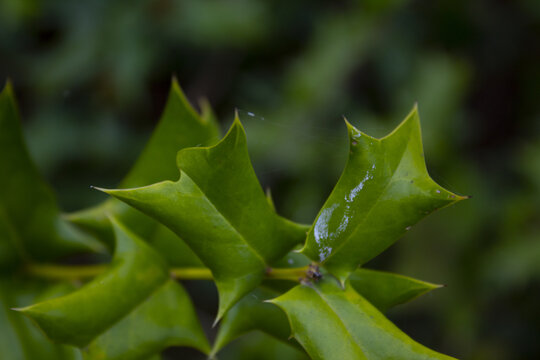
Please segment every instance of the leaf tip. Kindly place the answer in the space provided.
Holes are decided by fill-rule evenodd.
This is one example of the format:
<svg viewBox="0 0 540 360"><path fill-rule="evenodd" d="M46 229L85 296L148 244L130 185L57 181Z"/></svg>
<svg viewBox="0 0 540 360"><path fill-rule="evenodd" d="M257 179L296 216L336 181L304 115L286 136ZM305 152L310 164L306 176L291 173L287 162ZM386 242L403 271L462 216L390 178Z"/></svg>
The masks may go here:
<svg viewBox="0 0 540 360"><path fill-rule="evenodd" d="M201 111L199 119L205 124L214 123L217 125L214 112L211 105L209 100L205 97L202 97L198 99L198 104Z"/></svg>
<svg viewBox="0 0 540 360"><path fill-rule="evenodd" d="M225 314L219 314L219 312L214 321L215 322L213 322L211 327L213 328L217 327L216 326L219 322L223 316Z"/></svg>
<svg viewBox="0 0 540 360"><path fill-rule="evenodd" d="M240 120L238 109L239 108L235 108L235 112L234 119L233 123L231 127L231 130L235 129L242 129L243 132L243 126Z"/></svg>
<svg viewBox="0 0 540 360"><path fill-rule="evenodd" d="M95 186L91 185L90 184L90 189L95 190L97 190L108 194L111 195L115 193L115 190L111 189L108 189Z"/></svg>
<svg viewBox="0 0 540 360"><path fill-rule="evenodd" d="M6 80L6 81L1 93L12 94L13 94L13 87L11 79L8 77Z"/></svg>
<svg viewBox="0 0 540 360"><path fill-rule="evenodd" d="M31 306L21 307L14 307L9 309L11 310L20 313L31 318L32 318L32 315L35 314L35 310L33 310L33 309L35 305L29 305Z"/></svg>
<svg viewBox="0 0 540 360"><path fill-rule="evenodd" d="M171 77L171 86L174 87L179 87L178 78L176 73L173 73Z"/></svg>
<svg viewBox="0 0 540 360"><path fill-rule="evenodd" d="M212 328L216 328L215 327L221 320L230 308L235 304L238 299L238 294L231 296L233 297L227 296L231 294L229 294L223 293L225 292L220 292L220 288L218 285L219 301L218 312L214 321L212 325Z"/></svg>
<svg viewBox="0 0 540 360"><path fill-rule="evenodd" d="M235 112L235 114L233 122L226 134L221 140L218 144L217 144L212 147L217 147L222 143L226 142L227 140L228 139L233 138L238 136L245 141L246 134L238 113L238 109L236 107Z"/></svg>
<svg viewBox="0 0 540 360"><path fill-rule="evenodd" d="M419 121L419 112L418 103L419 102L415 101L411 109L403 121L404 122L406 122L410 120L411 119L418 121Z"/></svg>
<svg viewBox="0 0 540 360"><path fill-rule="evenodd" d="M453 192L450 196L454 201L451 203L456 203L461 201L471 199L472 197L473 196L465 195L461 195L453 194Z"/></svg>
<svg viewBox="0 0 540 360"><path fill-rule="evenodd" d="M347 118L343 115L342 117L345 124L347 128L349 134L354 131L354 132L358 132L358 129L357 129L349 122Z"/></svg>
<svg viewBox="0 0 540 360"><path fill-rule="evenodd" d="M294 253L303 254L304 248L305 250L305 244L304 247L300 249L295 249L291 251Z"/></svg>
<svg viewBox="0 0 540 360"><path fill-rule="evenodd" d="M276 210L272 195L270 187L267 187L265 192L266 198L267 201L272 210L275 212Z"/></svg>

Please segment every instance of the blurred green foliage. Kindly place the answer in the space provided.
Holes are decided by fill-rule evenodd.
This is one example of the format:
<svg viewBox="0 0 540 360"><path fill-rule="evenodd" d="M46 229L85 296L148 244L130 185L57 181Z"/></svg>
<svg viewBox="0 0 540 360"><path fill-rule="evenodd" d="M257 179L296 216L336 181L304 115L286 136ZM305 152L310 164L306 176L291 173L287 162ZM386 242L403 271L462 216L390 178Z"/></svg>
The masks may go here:
<svg viewBox="0 0 540 360"><path fill-rule="evenodd" d="M412 337L434 349L468 359L528 359L540 357L540 205L540 3L534 0L498 1L450 1L426 2L401 0L268 2L260 0L209 0L114 2L103 1L80 2L25 0L0 0L0 79L12 78L18 96L32 157L58 193L63 210L72 211L101 201L104 197L88 189L88 185L114 186L128 170L158 119L167 95L171 74L176 74L193 103L207 95L225 128L230 122L236 107L247 129L249 148L258 175L265 186L271 186L278 212L299 221L311 222L342 170L346 157L346 131L341 115L370 134L383 135L397 124L416 100L419 104L428 168L436 181L458 193L472 194L474 199L430 216L370 266L449 285L446 289L390 312L391 319ZM253 346L268 346L267 358L302 358L300 354L260 337L231 344L232 358L253 358ZM208 325L215 302L214 290L204 284L187 284ZM174 359L174 349L165 354Z"/></svg>

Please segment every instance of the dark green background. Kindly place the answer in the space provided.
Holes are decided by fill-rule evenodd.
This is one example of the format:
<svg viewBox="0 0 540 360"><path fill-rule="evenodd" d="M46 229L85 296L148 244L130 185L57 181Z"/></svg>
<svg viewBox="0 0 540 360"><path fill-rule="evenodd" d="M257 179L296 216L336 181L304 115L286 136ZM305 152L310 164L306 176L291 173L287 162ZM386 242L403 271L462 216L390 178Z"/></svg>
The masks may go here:
<svg viewBox="0 0 540 360"><path fill-rule="evenodd" d="M57 192L64 210L71 211L99 202L104 197L88 185L114 186L130 167L158 119L165 101L173 73L193 103L205 95L215 108L224 129L230 124L236 107L246 127L252 160L262 184L271 187L279 213L300 221L311 222L336 181L346 159L346 131L342 115L359 128L375 136L383 136L407 114L416 100L419 104L428 169L434 179L454 192L474 196L471 200L443 210L424 220L370 266L449 285L422 299L392 311L389 317L412 337L433 349L465 359L540 359L540 135L540 3L536 0L496 1L406 1L402 0L330 1L189 0L185 1L83 1L0 0L0 83L11 77L19 100L27 140L35 161ZM299 356L258 335L229 346L221 358L295 358ZM211 284L188 284L205 324L210 323L215 311L216 296ZM180 355L173 349L167 353L171 359Z"/></svg>

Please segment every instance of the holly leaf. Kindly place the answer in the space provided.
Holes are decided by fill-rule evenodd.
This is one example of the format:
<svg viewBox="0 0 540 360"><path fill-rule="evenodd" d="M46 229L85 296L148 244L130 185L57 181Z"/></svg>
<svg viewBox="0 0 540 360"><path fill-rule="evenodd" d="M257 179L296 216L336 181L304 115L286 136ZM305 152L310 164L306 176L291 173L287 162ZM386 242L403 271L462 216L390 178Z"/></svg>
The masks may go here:
<svg viewBox="0 0 540 360"><path fill-rule="evenodd" d="M211 356L215 355L226 345L237 338L245 334L255 330L259 330L277 339L287 343L293 346L299 347L299 344L293 339L289 340L291 332L287 317L280 309L273 305L265 302L265 301L276 297L281 293L265 287L259 287L243 298L230 309L224 317L220 325L219 330L212 349Z"/></svg>
<svg viewBox="0 0 540 360"><path fill-rule="evenodd" d="M288 292L268 302L278 305L287 314L292 331L292 335L304 348L312 359L337 360L346 359L453 359L429 349L411 339L388 320L371 304L353 289L347 280L344 290L336 281L326 278L316 284L298 285Z"/></svg>
<svg viewBox="0 0 540 360"><path fill-rule="evenodd" d="M384 312L397 305L406 303L415 299L431 291L442 287L443 285L434 284L398 274L361 268L353 272L349 278L350 285L360 294L366 298L369 302L382 312Z"/></svg>
<svg viewBox="0 0 540 360"><path fill-rule="evenodd" d="M175 179L178 173L175 163L176 153L182 148L202 145L206 146L217 142L219 138L219 129L213 113L207 101L201 103L202 115L198 114L188 101L175 78L173 78L166 106L160 120L146 146L130 171L120 183L119 187L133 187L149 185L158 181ZM163 249L166 243L174 248L180 240L169 234L162 238L158 237L166 231L158 229L159 224L155 221L116 199L112 198L94 207L69 214L68 219L82 228L95 234L112 248L114 238L108 219L108 215L113 215L139 236L150 242L157 241ZM194 262L198 260L191 250L183 246ZM167 250L163 253L171 257L174 251Z"/></svg>
<svg viewBox="0 0 540 360"><path fill-rule="evenodd" d="M170 267L180 268L184 268L188 267L193 268L204 268L204 265L187 244L168 228L156 222L156 228L154 233L152 234L147 242L166 259ZM155 222L154 219L149 218L150 220Z"/></svg>
<svg viewBox="0 0 540 360"><path fill-rule="evenodd" d="M212 349L212 354L216 354L226 345L237 338L251 331L259 330L280 340L290 345L297 346L297 342L290 338L291 331L288 320L283 312L279 311L276 307L266 302L293 288L297 283L293 281L275 280L266 280L261 286L244 297L227 312L222 321ZM349 276L350 285L380 311L383 312L395 306L412 300L441 286L400 275L386 272L364 269L358 269ZM292 252L287 255L280 263L280 267L306 266L309 262L304 255Z"/></svg>
<svg viewBox="0 0 540 360"><path fill-rule="evenodd" d="M418 112L416 107L393 132L381 139L371 137L359 131L347 122L350 141L350 155L346 166L337 184L322 208L310 230L302 253L323 265L343 283L351 272L386 249L405 233L409 228L430 213L436 210L455 203L466 198L449 192L434 182L427 173L422 147Z"/></svg>
<svg viewBox="0 0 540 360"><path fill-rule="evenodd" d="M112 220L116 238L116 247L113 260L108 271L94 279L78 290L65 296L46 301L17 310L31 318L45 333L53 341L85 348L85 356L90 359L136 359L148 357L171 345L193 346L204 352L209 352L209 346L195 315L193 306L182 287L170 280L167 265L160 255L116 220Z"/></svg>
<svg viewBox="0 0 540 360"><path fill-rule="evenodd" d="M3 254L10 254L1 258L0 268L10 268L17 265L22 261L38 260L47 261L66 255L78 252L101 249L100 244L91 237L83 233L61 217L58 205L52 191L42 178L27 152L24 141L17 107L11 84L8 82L0 95L0 162L3 174L0 179L0 244Z"/></svg>
<svg viewBox="0 0 540 360"><path fill-rule="evenodd" d="M277 215L268 202L255 174L249 159L244 130L237 115L234 122L224 138L214 146L182 149L178 154L177 163L181 176L177 182L167 181L140 188L121 190L103 190L165 224L186 242L204 264L212 271L220 296L219 308L216 322L237 301L260 283L269 264L282 257L305 238L305 228Z"/></svg>
<svg viewBox="0 0 540 360"><path fill-rule="evenodd" d="M46 282L29 280L22 281L5 276L0 279L0 335L0 350L3 359L24 359L47 360L51 359L66 360L80 359L80 352L77 348L52 343L45 336L30 320L10 310L14 307L25 306L35 302L62 295L74 289L68 284L63 283L56 285L52 285Z"/></svg>
<svg viewBox="0 0 540 360"><path fill-rule="evenodd" d="M158 353L170 346L187 346L196 348L205 353L210 351L209 345L197 318L196 313L187 293L181 285L170 279L132 312L94 340L84 351L85 359L106 359L110 360L139 359L145 358Z"/></svg>

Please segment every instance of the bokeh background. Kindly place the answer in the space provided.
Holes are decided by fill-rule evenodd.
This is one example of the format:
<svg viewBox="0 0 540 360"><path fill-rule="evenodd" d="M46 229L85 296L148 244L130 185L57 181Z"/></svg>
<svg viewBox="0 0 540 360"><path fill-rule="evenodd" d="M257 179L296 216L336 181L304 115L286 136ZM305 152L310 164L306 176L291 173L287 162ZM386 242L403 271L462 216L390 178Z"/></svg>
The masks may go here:
<svg viewBox="0 0 540 360"><path fill-rule="evenodd" d="M424 220L388 251L369 263L368 267L393 271L449 286L390 312L389 317L416 340L441 352L467 359L540 359L540 2L536 0L492 1L441 0L437 1L378 0L356 1L168 0L128 2L99 0L82 2L26 0L0 0L0 83L11 77L20 104L26 137L36 163L57 192L65 212L101 202L102 194L89 190L88 185L114 186L124 175L143 146L163 109L173 73L194 105L202 96L209 99L225 130L232 121L235 107L246 127L252 160L263 186L271 188L279 213L298 221L311 222L338 178L347 156L346 130L342 117L371 135L383 136L401 121L417 101L419 105L428 170L434 179L454 192L474 196L471 200L443 210ZM300 359L303 355L260 334L252 334L226 347L221 359ZM205 324L214 317L216 293L211 284L191 284L190 288ZM179 358L178 350L166 351L169 359Z"/></svg>

